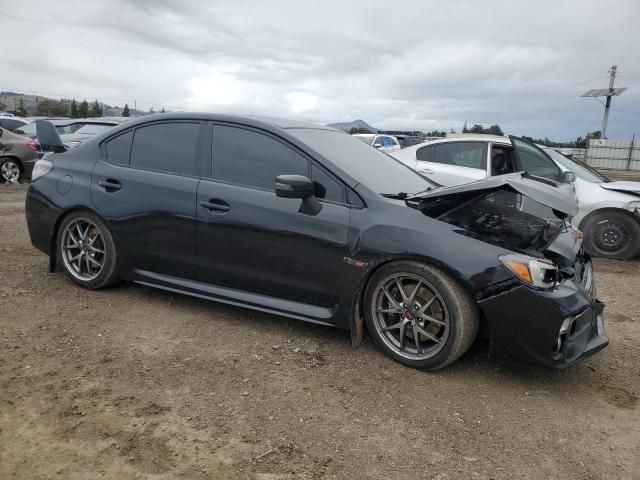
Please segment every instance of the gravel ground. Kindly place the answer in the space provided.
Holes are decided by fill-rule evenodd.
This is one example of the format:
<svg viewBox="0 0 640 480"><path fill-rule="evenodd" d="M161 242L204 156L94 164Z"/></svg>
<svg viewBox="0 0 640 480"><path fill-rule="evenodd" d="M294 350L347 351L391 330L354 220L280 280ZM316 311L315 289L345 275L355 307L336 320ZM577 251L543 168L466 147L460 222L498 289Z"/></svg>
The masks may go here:
<svg viewBox="0 0 640 480"><path fill-rule="evenodd" d="M131 285L91 292L80 289L62 275L47 272L47 258L30 245L24 218L24 186L0 186L0 479L170 478L351 479L512 479L638 479L640 470L640 262L596 261L596 276L600 296L606 303L606 329L611 341L609 348L568 371L526 370L488 360L486 343L479 343L462 359L441 373L426 373L406 368L382 356L369 342L354 350L345 332Z"/></svg>

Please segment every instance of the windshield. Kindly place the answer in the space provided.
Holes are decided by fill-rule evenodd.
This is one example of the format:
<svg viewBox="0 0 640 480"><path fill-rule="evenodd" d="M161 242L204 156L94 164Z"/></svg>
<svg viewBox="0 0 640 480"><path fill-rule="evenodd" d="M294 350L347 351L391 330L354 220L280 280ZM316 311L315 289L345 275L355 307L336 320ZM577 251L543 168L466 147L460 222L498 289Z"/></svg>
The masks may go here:
<svg viewBox="0 0 640 480"><path fill-rule="evenodd" d="M365 143L368 145L372 145L373 139L374 141L374 137L355 136L353 137Z"/></svg>
<svg viewBox="0 0 640 480"><path fill-rule="evenodd" d="M555 161L563 167L572 172L580 179L593 183L609 182L608 178L598 172L594 169L569 158L554 149L545 149L545 152Z"/></svg>
<svg viewBox="0 0 640 480"><path fill-rule="evenodd" d="M20 133L29 136L35 136L36 134L36 130L35 126L36 126L35 122L34 122L27 124L16 128L19 130L23 133Z"/></svg>
<svg viewBox="0 0 640 480"><path fill-rule="evenodd" d="M328 159L344 172L358 182L375 192L391 194L402 192L411 193L417 193L436 186L433 183L392 157L357 140L345 133L328 130L312 129L291 129L287 131Z"/></svg>
<svg viewBox="0 0 640 480"><path fill-rule="evenodd" d="M105 131L113 127L111 125L93 124L87 124L78 129L75 133L77 134L96 135Z"/></svg>

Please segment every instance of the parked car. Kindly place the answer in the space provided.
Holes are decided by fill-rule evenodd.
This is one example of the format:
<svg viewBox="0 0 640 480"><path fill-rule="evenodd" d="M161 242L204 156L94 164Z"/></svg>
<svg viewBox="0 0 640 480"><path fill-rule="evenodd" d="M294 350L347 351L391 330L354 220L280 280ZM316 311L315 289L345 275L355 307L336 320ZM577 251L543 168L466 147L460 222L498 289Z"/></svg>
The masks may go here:
<svg viewBox="0 0 640 480"><path fill-rule="evenodd" d="M22 178L30 176L35 163L43 154L37 141L27 137L13 133L3 128L0 128L0 182L5 183L18 183Z"/></svg>
<svg viewBox="0 0 640 480"><path fill-rule="evenodd" d="M42 145L64 153L48 154L36 164L26 200L26 216L32 244L49 256L51 272L61 268L72 281L88 289L97 289L126 280L170 291L350 330L355 345L361 341L365 323L376 345L390 357L413 368L438 369L456 360L472 345L479 329L490 338L492 356L555 368L566 368L609 344L603 332L603 304L594 299L592 263L581 247L581 236L564 220L577 212L576 202L553 182L518 173L451 188L440 187L394 159L337 130L305 123L259 117L183 113L150 115L118 126L66 151L52 124L38 121L38 139ZM516 206L521 196L557 212L554 222L524 212Z"/></svg>
<svg viewBox="0 0 640 480"><path fill-rule="evenodd" d="M402 149L396 137L391 135L375 134L353 134L352 136L363 142L376 148L383 151L387 152L396 151Z"/></svg>
<svg viewBox="0 0 640 480"><path fill-rule="evenodd" d="M99 123L97 122L88 123L77 129L74 133L61 135L61 138L65 146L70 149L76 147L81 143L98 134L102 133L116 125L121 123L127 119L125 118L122 119L105 121Z"/></svg>
<svg viewBox="0 0 640 480"><path fill-rule="evenodd" d="M50 119L43 119L51 122L56 128L59 135L68 135L76 133L81 128L86 125L91 125L111 127L123 122L123 120L118 117L114 118L107 118L77 119L62 119L58 118ZM36 137L36 121L34 121L17 129L16 129L14 133L28 136L35 139ZM68 141L74 141L76 140L69 136Z"/></svg>
<svg viewBox="0 0 640 480"><path fill-rule="evenodd" d="M578 213L572 218L572 224L585 233L585 249L593 256L616 259L631 259L640 252L640 182L618 181L613 182L594 170L569 159L553 149L529 145L516 151L507 137L483 136L485 135L442 139L407 148L392 154L407 165L440 184L449 186L456 185L489 177L523 171L556 181L565 181L571 179L579 205Z"/></svg>
<svg viewBox="0 0 640 480"><path fill-rule="evenodd" d="M5 115L0 115L0 127L11 132L29 123L28 121L22 118L16 117L12 115L11 116Z"/></svg>

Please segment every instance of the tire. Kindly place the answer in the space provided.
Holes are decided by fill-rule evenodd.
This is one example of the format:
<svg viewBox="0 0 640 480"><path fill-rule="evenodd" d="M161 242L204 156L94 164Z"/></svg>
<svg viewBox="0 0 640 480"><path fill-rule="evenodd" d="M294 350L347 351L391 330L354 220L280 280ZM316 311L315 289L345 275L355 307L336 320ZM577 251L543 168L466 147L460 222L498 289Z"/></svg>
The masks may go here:
<svg viewBox="0 0 640 480"><path fill-rule="evenodd" d="M4 157L0 159L0 180L6 183L18 183L22 180L23 176L23 170L20 161L14 158L10 157Z"/></svg>
<svg viewBox="0 0 640 480"><path fill-rule="evenodd" d="M410 367L427 370L437 370L449 365L467 352L476 338L479 326L479 314L476 302L458 282L439 268L419 262L404 261L387 264L374 273L368 284L364 299L365 318L369 332L379 349L392 359ZM398 284L402 286L404 296Z"/></svg>
<svg viewBox="0 0 640 480"><path fill-rule="evenodd" d="M63 219L58 230L56 246L57 262L72 281L87 289L100 289L114 284L119 281L118 259L116 246L112 236L107 226L99 217L92 213L84 211L73 212Z"/></svg>
<svg viewBox="0 0 640 480"><path fill-rule="evenodd" d="M636 256L640 251L640 223L625 212L607 211L594 214L588 217L585 222L581 225L581 229L584 233L584 243L586 251L593 256L610 259L627 260Z"/></svg>

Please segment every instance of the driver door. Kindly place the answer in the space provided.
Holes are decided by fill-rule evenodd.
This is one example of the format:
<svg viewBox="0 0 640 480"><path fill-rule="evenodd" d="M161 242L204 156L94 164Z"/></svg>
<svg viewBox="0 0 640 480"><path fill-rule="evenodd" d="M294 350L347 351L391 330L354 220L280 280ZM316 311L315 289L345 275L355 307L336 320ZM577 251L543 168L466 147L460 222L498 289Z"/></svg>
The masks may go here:
<svg viewBox="0 0 640 480"><path fill-rule="evenodd" d="M525 172L532 175L549 179L561 184L558 188L564 189L568 192L578 201L573 183L563 183L563 172L553 160L540 148L534 144L517 137L509 136L510 140L514 148L516 171ZM548 207L542 209L540 204L526 197L522 197L521 210L545 218L549 218Z"/></svg>

